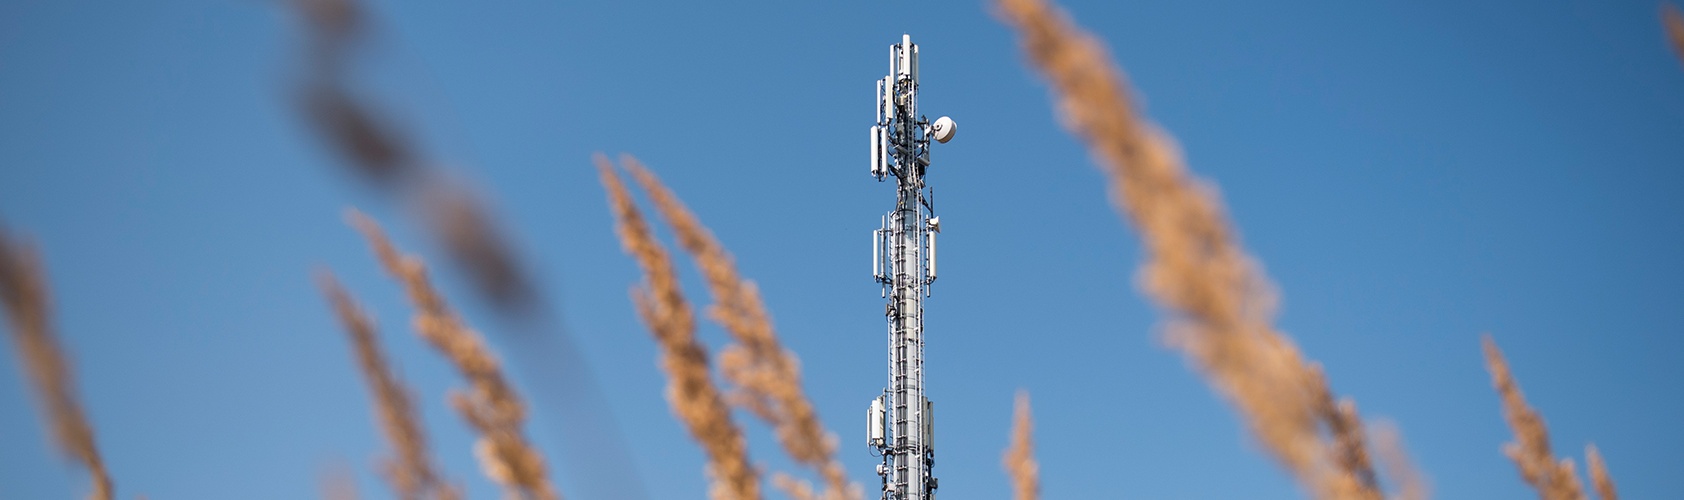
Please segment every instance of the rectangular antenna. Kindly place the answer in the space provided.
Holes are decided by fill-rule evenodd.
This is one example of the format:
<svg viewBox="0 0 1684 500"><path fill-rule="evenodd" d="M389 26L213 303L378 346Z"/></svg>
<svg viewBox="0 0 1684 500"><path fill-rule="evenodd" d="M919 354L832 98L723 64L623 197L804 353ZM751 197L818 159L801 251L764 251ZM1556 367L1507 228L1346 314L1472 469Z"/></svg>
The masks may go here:
<svg viewBox="0 0 1684 500"><path fill-rule="evenodd" d="M892 78L887 76L880 80L880 85L884 86L884 92L880 95L881 99L879 106L883 114L878 123L882 125L887 125L892 118L895 112L895 108L893 103L894 85Z"/></svg>
<svg viewBox="0 0 1684 500"><path fill-rule="evenodd" d="M932 283L936 278L937 274L936 269L936 238L938 233L931 232L927 234L929 239L928 244L928 271L929 279Z"/></svg>
<svg viewBox="0 0 1684 500"><path fill-rule="evenodd" d="M882 275L880 249L882 245L881 241L881 230L874 230L872 234L872 252L873 258L872 265L873 275L874 279L881 279Z"/></svg>
<svg viewBox="0 0 1684 500"><path fill-rule="evenodd" d="M884 98L884 80L877 80L877 91L875 100L876 110L876 121L873 123L883 124L884 108L883 104L887 101Z"/></svg>
<svg viewBox="0 0 1684 500"><path fill-rule="evenodd" d="M875 446L880 446L884 444L885 418L885 407L883 403L883 396L873 399L870 405L868 413L868 445Z"/></svg>
<svg viewBox="0 0 1684 500"><path fill-rule="evenodd" d="M889 75L892 77L897 74L900 45L890 45L890 61Z"/></svg>
<svg viewBox="0 0 1684 500"><path fill-rule="evenodd" d="M882 145L883 154L880 155L880 170L887 174L890 163L891 153L894 147L889 137L890 131L889 127L884 127L881 131L881 138L880 142Z"/></svg>
<svg viewBox="0 0 1684 500"><path fill-rule="evenodd" d="M899 54L898 65L896 75L902 78L911 78L912 74L912 56L913 50L909 34L903 34L903 40L899 50Z"/></svg>
<svg viewBox="0 0 1684 500"><path fill-rule="evenodd" d="M871 125L871 175L882 175L882 126Z"/></svg>
<svg viewBox="0 0 1684 500"><path fill-rule="evenodd" d="M910 69L909 71L911 79L915 85L919 80L919 65L918 63L919 49L917 45L910 45L910 55L909 59L910 63Z"/></svg>
<svg viewBox="0 0 1684 500"><path fill-rule="evenodd" d="M924 420L923 424L924 438L924 443L929 449L934 450L934 433L933 402L925 398L924 403Z"/></svg>

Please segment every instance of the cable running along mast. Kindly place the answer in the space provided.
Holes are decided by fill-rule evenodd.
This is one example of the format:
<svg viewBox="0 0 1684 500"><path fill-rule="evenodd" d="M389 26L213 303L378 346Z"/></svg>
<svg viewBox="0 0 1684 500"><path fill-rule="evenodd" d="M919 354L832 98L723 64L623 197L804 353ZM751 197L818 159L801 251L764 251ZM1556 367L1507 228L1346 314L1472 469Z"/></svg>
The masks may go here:
<svg viewBox="0 0 1684 500"><path fill-rule="evenodd" d="M901 43L890 46L890 74L877 82L877 121L871 128L871 174L880 182L892 177L896 185L896 207L882 217L880 229L873 232L873 275L887 301L889 387L869 405L868 443L882 459L876 470L882 479L882 500L932 500L938 483L931 471L934 464L933 407L924 391L923 354L924 345L923 302L936 278L936 238L940 228L924 179L930 160L931 139L944 144L954 136L955 123L945 116L931 122L918 113L918 47L904 34Z"/></svg>

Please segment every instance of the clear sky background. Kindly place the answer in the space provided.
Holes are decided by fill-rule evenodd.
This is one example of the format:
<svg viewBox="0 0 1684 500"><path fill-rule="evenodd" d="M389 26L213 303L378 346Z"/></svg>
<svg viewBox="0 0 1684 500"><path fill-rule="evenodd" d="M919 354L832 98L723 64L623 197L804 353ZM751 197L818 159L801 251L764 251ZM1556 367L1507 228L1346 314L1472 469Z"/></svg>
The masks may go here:
<svg viewBox="0 0 1684 500"><path fill-rule="evenodd" d="M930 177L943 221L941 279L928 303L928 390L939 407L937 469L943 498L1009 498L1001 466L1015 390L1032 392L1045 498L1289 499L1303 494L1246 433L1232 410L1156 333L1161 317L1132 286L1140 242L1112 208L1084 147L1059 127L1042 80L1028 71L1011 31L978 2L373 2L376 44L365 54L366 90L437 158L487 195L559 318L534 348L475 295L408 213L346 172L291 106L302 46L300 22L275 1L0 1L0 222L38 243L47 265L61 337L76 366L79 389L122 497L288 499L315 497L322 471L351 466L366 498L391 494L371 470L385 449L346 339L309 277L316 265L332 268L381 321L383 342L418 395L435 456L475 499L498 496L470 456L472 435L443 399L461 380L407 328L411 310L340 213L354 204L384 221L400 244L430 258L449 296L489 337L538 408L530 426L564 492L574 498L703 498L702 455L667 408L654 345L626 295L640 273L619 248L590 154L632 152L661 174L736 255L742 272L758 281L785 343L802 357L806 386L855 479L875 490L862 413L885 383L883 306L869 275L867 236L893 201L892 189L866 173L873 81L887 71L886 47L908 31L921 46L923 110L958 120L958 138L937 148ZM1653 1L1353 2L1070 1L1070 11L1108 44L1156 119L1179 139L1194 170L1219 186L1239 230L1283 293L1279 323L1367 418L1394 421L1440 499L1532 497L1498 447L1510 438L1478 348L1481 333L1495 335L1530 400L1545 416L1559 453L1581 460L1585 443L1598 444L1626 498L1684 497L1684 135L1684 65L1667 49ZM0 357L0 499L73 498L87 492L85 476L52 448L10 341ZM562 372L564 335L583 357L597 392L550 390L544 374ZM763 425L749 423L752 457L772 470L790 467ZM615 425L568 428L567 412L582 412ZM705 304L705 289L685 262L690 297ZM701 335L717 348L724 334L707 324Z"/></svg>

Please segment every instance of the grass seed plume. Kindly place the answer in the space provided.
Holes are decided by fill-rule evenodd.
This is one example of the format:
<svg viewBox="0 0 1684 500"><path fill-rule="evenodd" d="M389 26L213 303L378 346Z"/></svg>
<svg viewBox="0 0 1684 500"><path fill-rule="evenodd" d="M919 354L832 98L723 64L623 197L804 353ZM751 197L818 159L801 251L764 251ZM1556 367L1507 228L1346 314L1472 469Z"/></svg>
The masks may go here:
<svg viewBox="0 0 1684 500"><path fill-rule="evenodd" d="M22 362L33 384L56 444L89 472L93 488L90 497L97 500L113 499L113 484L97 447L93 431L76 396L73 372L57 340L51 324L50 300L43 268L33 247L15 239L0 227L0 296L10 320L12 338Z"/></svg>
<svg viewBox="0 0 1684 500"><path fill-rule="evenodd" d="M1331 441L1334 465L1362 489L1347 492L1359 498L1378 498L1378 483L1368 451L1364 427L1353 401L1349 398L1335 399L1326 380L1321 364L1312 362L1308 366L1310 380L1308 387L1313 392L1314 412L1326 427ZM1351 487L1350 482L1341 487Z"/></svg>
<svg viewBox="0 0 1684 500"><path fill-rule="evenodd" d="M320 497L324 500L358 500L359 496L356 481L355 471L348 465L341 463L332 463L318 472L318 486Z"/></svg>
<svg viewBox="0 0 1684 500"><path fill-rule="evenodd" d="M1516 465L1523 479L1537 490L1542 500L1585 500L1585 496L1571 459L1558 459L1554 456L1545 424L1540 414L1528 404L1495 342L1489 335L1482 338L1484 353L1494 386L1501 399L1505 419L1515 434L1515 441L1504 445L1502 450Z"/></svg>
<svg viewBox="0 0 1684 500"><path fill-rule="evenodd" d="M416 256L400 254L375 221L354 209L347 212L348 221L367 238L382 266L403 285L412 304L417 310L413 326L422 337L445 356L469 382L468 390L455 390L450 395L451 404L481 436L474 448L486 475L503 487L509 496L517 498L547 500L561 498L546 475L543 457L524 435L525 404L504 376L499 362L485 344L480 334L469 328L452 309L430 281L424 263Z"/></svg>
<svg viewBox="0 0 1684 500"><path fill-rule="evenodd" d="M1014 500L1037 500L1040 492L1038 463L1034 458L1033 433L1033 425L1029 395L1026 391L1019 391L1016 397L1012 432L1010 444L1002 457L1002 464L1013 482Z"/></svg>
<svg viewBox="0 0 1684 500"><path fill-rule="evenodd" d="M620 160L643 188L665 221L673 228L681 247L691 254L705 278L716 303L708 309L708 316L726 329L736 342L720 352L719 360L723 374L738 389L733 398L772 426L779 441L792 458L818 472L828 485L819 499L861 498L860 486L849 483L844 467L836 456L837 438L826 430L802 388L799 361L794 354L782 346L754 283L740 276L728 251L669 188L663 185L656 175L631 156L625 155ZM775 484L794 484L786 479Z"/></svg>
<svg viewBox="0 0 1684 500"><path fill-rule="evenodd" d="M1668 3L1663 3L1661 9L1662 22L1668 38L1676 56L1684 62L1684 13L1675 5Z"/></svg>
<svg viewBox="0 0 1684 500"><path fill-rule="evenodd" d="M1143 117L1131 99L1127 82L1096 38L1072 24L1065 14L1042 0L1001 0L997 4L1001 16L1016 29L1030 61L1051 83L1064 126L1087 143L1111 183L1111 199L1140 233L1149 257L1139 276L1144 292L1174 316L1167 327L1170 345L1186 353L1217 389L1238 407L1255 436L1317 498L1377 499L1381 497L1364 453L1362 426L1349 402L1337 404L1316 366L1306 362L1290 340L1271 326L1275 297L1270 283L1240 244L1214 191L1189 173L1171 139Z"/></svg>
<svg viewBox="0 0 1684 500"><path fill-rule="evenodd" d="M712 380L706 348L697 340L694 312L682 292L674 265L667 251L655 238L650 227L611 162L600 154L595 157L601 180L608 194L622 248L632 256L644 273L644 284L632 288L631 295L640 316L661 348L661 366L668 376L667 399L674 412L708 455L708 474L713 482L710 497L714 500L758 500L761 496L758 474L748 461L745 437L733 420L724 396Z"/></svg>
<svg viewBox="0 0 1684 500"><path fill-rule="evenodd" d="M410 392L387 363L376 335L375 326L332 274L324 270L317 273L318 285L328 298L352 342L358 365L375 399L379 425L395 454L383 464L383 473L402 500L454 500L461 497L457 490L442 478L429 454L427 439L414 406Z"/></svg>
<svg viewBox="0 0 1684 500"><path fill-rule="evenodd" d="M1426 500L1430 495L1430 486L1427 480L1415 466L1405 447L1398 427L1387 421L1381 421L1370 427L1376 459L1392 483L1393 491L1390 497L1397 500Z"/></svg>
<svg viewBox="0 0 1684 500"><path fill-rule="evenodd" d="M810 482L789 474L781 472L774 472L771 478L772 485L782 492L792 500L818 500L822 498Z"/></svg>
<svg viewBox="0 0 1684 500"><path fill-rule="evenodd" d="M1586 452L1587 467L1594 487L1601 500L1618 500L1618 495L1615 486L1598 449L1593 445L1587 445Z"/></svg>

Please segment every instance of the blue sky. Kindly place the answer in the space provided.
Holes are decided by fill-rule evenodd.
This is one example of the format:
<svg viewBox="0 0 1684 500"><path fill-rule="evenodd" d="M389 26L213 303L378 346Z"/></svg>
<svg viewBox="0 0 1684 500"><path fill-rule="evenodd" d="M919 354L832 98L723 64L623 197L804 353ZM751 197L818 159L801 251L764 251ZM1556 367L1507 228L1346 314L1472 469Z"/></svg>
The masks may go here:
<svg viewBox="0 0 1684 500"><path fill-rule="evenodd" d="M979 2L373 2L376 41L364 56L364 88L438 160L487 195L559 318L535 347L479 300L403 210L348 174L302 122L288 97L299 70L300 23L275 2L0 2L0 222L37 242L49 269L59 328L103 452L123 497L292 499L315 496L322 471L353 466L365 497L390 494L370 470L384 449L345 339L310 279L312 268L330 267L379 319L389 353L418 394L437 458L477 498L496 497L469 454L472 435L443 400L460 379L407 328L410 309L339 214L354 205L384 221L402 245L429 257L449 295L502 352L539 409L530 431L548 453L563 492L579 498L702 498L702 456L667 410L653 345L626 296L640 274L618 246L590 154L632 152L663 176L735 254L744 273L758 282L787 345L801 355L809 394L834 433L852 477L873 486L860 415L884 383L882 305L869 276L867 237L894 194L866 174L873 81L887 70L884 48L908 31L921 46L924 110L958 120L959 137L937 149L930 177L943 219L941 278L928 305L928 391L939 406L937 473L944 498L1008 498L1000 463L1016 389L1032 391L1046 498L1300 498L1302 494L1245 433L1230 408L1156 336L1160 317L1132 286L1139 242L1111 208L1085 149L1057 125L1044 84L1027 70L1011 32ZM1478 350L1479 334L1493 333L1564 456L1596 442L1627 498L1666 498L1684 493L1684 336L1684 66L1665 46L1654 2L1305 2L1266 4L1157 0L1068 3L1078 22L1105 39L1154 117L1179 139L1194 170L1218 185L1238 227L1283 294L1279 323L1367 418L1393 420L1440 498L1530 498L1499 446L1509 438ZM87 491L82 474L52 450L9 342L0 379L0 498L67 498ZM790 468L764 427L750 423L751 456L773 470ZM553 389L547 375L582 368L596 381L597 397ZM576 411L615 423L579 431L561 418ZM692 298L706 300L700 281L686 270ZM708 324L701 335L717 347L724 335ZM606 454L579 442L620 442ZM564 334L585 364L564 355Z"/></svg>

